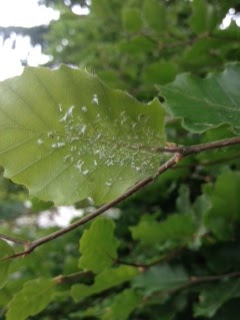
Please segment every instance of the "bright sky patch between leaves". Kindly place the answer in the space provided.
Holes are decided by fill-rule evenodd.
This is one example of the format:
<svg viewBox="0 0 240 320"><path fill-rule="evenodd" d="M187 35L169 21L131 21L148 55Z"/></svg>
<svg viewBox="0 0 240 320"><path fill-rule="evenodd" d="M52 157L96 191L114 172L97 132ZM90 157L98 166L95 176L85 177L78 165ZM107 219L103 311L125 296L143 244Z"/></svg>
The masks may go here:
<svg viewBox="0 0 240 320"><path fill-rule="evenodd" d="M3 44L3 38L0 33L0 81L22 73L23 68L20 60L28 60L28 65L35 66L46 63L49 59L48 57L42 54L40 44L32 48L29 37L16 36L16 34L12 33L10 39L7 39ZM21 26L29 28L35 26L45 24L47 25L51 20L59 18L59 12L55 11L51 8L46 8L44 5L38 6L37 0L25 0L21 1L15 0L0 0L0 26L4 27L13 26ZM12 41L16 41L15 49L12 49Z"/></svg>

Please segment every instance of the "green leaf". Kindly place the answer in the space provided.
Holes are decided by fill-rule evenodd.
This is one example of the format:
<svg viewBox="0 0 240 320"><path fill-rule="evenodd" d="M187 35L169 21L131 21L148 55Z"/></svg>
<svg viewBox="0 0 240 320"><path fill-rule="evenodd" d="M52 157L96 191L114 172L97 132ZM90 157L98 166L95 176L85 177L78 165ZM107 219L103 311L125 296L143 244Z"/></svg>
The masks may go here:
<svg viewBox="0 0 240 320"><path fill-rule="evenodd" d="M39 279L32 280L25 283L22 290L17 293L10 302L8 311L6 317L7 320L22 320L26 319L30 316L38 314L42 310L51 302L54 296L55 289L56 283L54 280L50 279L39 278Z"/></svg>
<svg viewBox="0 0 240 320"><path fill-rule="evenodd" d="M124 40L119 43L119 50L124 53L127 53L132 55L136 55L138 56L142 54L142 55L150 52L153 51L156 45L149 39L146 38L142 36L135 36L128 40ZM126 69L125 73L127 71Z"/></svg>
<svg viewBox="0 0 240 320"><path fill-rule="evenodd" d="M117 286L125 282L130 280L136 276L139 272L137 268L123 265L117 268L105 269L95 277L95 281L93 285L89 286L81 284L73 285L71 289L71 294L74 300L77 302L85 298L94 294L99 293L110 288Z"/></svg>
<svg viewBox="0 0 240 320"><path fill-rule="evenodd" d="M237 24L236 21L232 20L229 26L227 28L223 29L218 29L214 30L214 31L213 35L219 38L231 40L235 40L239 41L240 39L240 29Z"/></svg>
<svg viewBox="0 0 240 320"><path fill-rule="evenodd" d="M240 254L239 256L240 248L240 242L233 242L232 239L228 242L222 243L222 242L209 246L203 248L203 254L205 258L210 269L215 273L225 273L229 272L234 269L239 270L240 268Z"/></svg>
<svg viewBox="0 0 240 320"><path fill-rule="evenodd" d="M188 186L184 184L181 184L179 188L179 192L178 197L176 200L176 208L177 208L179 212L184 214L189 213L192 211L190 197L190 191Z"/></svg>
<svg viewBox="0 0 240 320"><path fill-rule="evenodd" d="M41 68L26 68L21 76L6 80L0 83L0 163L5 169L5 176L17 183L26 185L29 189L31 194L41 199L53 201L57 204L71 204L89 196L97 203L103 203L117 197L132 185L144 177L155 173L160 161L160 155L150 151L151 147L163 146L165 142L164 127L164 111L156 99L149 104L143 104L137 101L126 93L108 88L95 76L89 74L85 71L76 70L63 66L57 70L52 70Z"/></svg>
<svg viewBox="0 0 240 320"><path fill-rule="evenodd" d="M214 317L213 320L239 320L239 305L240 299L238 298L239 299L234 299L229 301L221 307L221 308Z"/></svg>
<svg viewBox="0 0 240 320"><path fill-rule="evenodd" d="M147 296L151 294L158 291L168 291L178 287L182 285L188 281L188 275L182 267L171 267L167 264L152 267L147 271L141 274L134 279L133 284L133 288L140 288L144 290Z"/></svg>
<svg viewBox="0 0 240 320"><path fill-rule="evenodd" d="M239 195L240 185L240 172L234 171L227 171L218 176L218 178L213 188L209 192L210 199L211 203L211 209L205 213L204 221L206 226L214 233L217 238L222 240L225 239L229 240L234 236L235 232L238 234L238 228L240 221L240 199Z"/></svg>
<svg viewBox="0 0 240 320"><path fill-rule="evenodd" d="M143 15L148 26L152 29L158 33L162 33L166 28L167 25L166 20L166 12L165 5L160 2L161 1L155 0L146 0L144 1L143 10Z"/></svg>
<svg viewBox="0 0 240 320"><path fill-rule="evenodd" d="M12 259L11 259L3 260L3 259L10 256L14 254L14 250L13 249L7 242L0 239L0 289L5 285L9 272L9 268L12 261ZM3 261L1 261L2 259Z"/></svg>
<svg viewBox="0 0 240 320"><path fill-rule="evenodd" d="M226 149L222 148L210 153L208 152L199 153L196 157L201 163L208 162L216 162L216 164L215 169L217 166L217 162L218 164L219 159L229 159L228 163L229 165L233 163L235 161L236 162L240 161L236 158L236 155L239 155L239 146L237 145L232 145L234 146L230 146ZM208 130L201 136L201 143L208 143L212 141L215 141L223 139L231 138L235 136L232 131L230 126L224 125L223 125L216 128ZM219 167L223 166L222 165L221 160L219 163Z"/></svg>
<svg viewBox="0 0 240 320"><path fill-rule="evenodd" d="M112 13L111 11L111 7L108 2L108 0L92 0L91 3L91 9L96 16L98 18L102 18L104 20L108 20Z"/></svg>
<svg viewBox="0 0 240 320"><path fill-rule="evenodd" d="M217 17L217 13L214 7L206 2L205 0L194 0L193 5L192 3L193 13L190 19L190 25L195 32L197 33L201 33L209 31L212 31L216 25L218 21Z"/></svg>
<svg viewBox="0 0 240 320"><path fill-rule="evenodd" d="M142 75L142 80L147 84L165 84L169 82L173 81L177 73L177 67L175 63L171 62L160 61L150 64L148 64L144 69Z"/></svg>
<svg viewBox="0 0 240 320"><path fill-rule="evenodd" d="M141 14L140 10L132 8L124 8L122 11L122 21L124 29L128 32L130 32L137 33L141 31L142 25L142 21Z"/></svg>
<svg viewBox="0 0 240 320"><path fill-rule="evenodd" d="M178 76L174 82L165 86L159 86L161 93L166 99L168 109L172 114L174 116L183 118L183 126L190 131L200 133L212 128L226 123L231 126L236 133L240 135L240 64L237 63L228 65L224 72L219 74L212 74L205 79L198 78L185 74Z"/></svg>
<svg viewBox="0 0 240 320"><path fill-rule="evenodd" d="M83 269L89 269L96 273L100 273L104 269L112 265L114 261L117 257L117 252L118 242L114 236L114 228L115 226L113 221L107 218L99 218L92 223L90 229L84 231L83 235L80 240L80 252L82 256L79 261L79 267Z"/></svg>
<svg viewBox="0 0 240 320"><path fill-rule="evenodd" d="M229 300L235 297L240 297L240 280L232 279L227 281L223 281L218 284L210 286L205 290L201 292L199 298L200 302L194 306L194 314L196 317L201 316L209 317L209 318L213 317L218 310L225 303Z"/></svg>
<svg viewBox="0 0 240 320"><path fill-rule="evenodd" d="M226 45L226 41L218 37L214 38L200 38L194 42L192 46L187 46L181 57L181 65L183 65L185 70L190 70L194 74L205 74L210 70L217 68L222 64L223 59L222 55L225 50L230 48L232 46Z"/></svg>
<svg viewBox="0 0 240 320"><path fill-rule="evenodd" d="M107 308L107 311L102 318L102 320L113 320L111 319L118 320L125 320L129 319L129 316L135 308L139 305L140 301L140 296L136 294L134 290L130 289L126 289L119 294L115 296L113 302L111 306Z"/></svg>
<svg viewBox="0 0 240 320"><path fill-rule="evenodd" d="M132 235L133 239L138 240L142 243L146 245L159 244L165 242L171 242L176 245L179 246L191 240L195 229L193 218L193 216L189 214L176 214L174 215L170 215L165 221L161 222L157 222L154 218L149 216L143 217L138 225L130 228Z"/></svg>

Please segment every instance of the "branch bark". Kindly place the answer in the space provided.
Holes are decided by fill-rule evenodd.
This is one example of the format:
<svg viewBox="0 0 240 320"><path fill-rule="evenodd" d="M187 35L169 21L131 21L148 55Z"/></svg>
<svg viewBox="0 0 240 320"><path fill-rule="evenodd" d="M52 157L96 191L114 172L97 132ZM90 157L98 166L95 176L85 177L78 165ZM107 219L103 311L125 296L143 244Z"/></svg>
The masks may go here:
<svg viewBox="0 0 240 320"><path fill-rule="evenodd" d="M221 140L208 143L195 145L191 146L187 146L159 148L151 148L151 150L158 152L174 153L173 157L172 157L162 165L159 167L155 176L150 176L142 180L133 186L120 196L112 201L95 210L95 211L72 224L53 233L52 233L45 237L43 237L32 242L27 242L21 243L25 246L25 250L21 252L11 256L5 258L1 261L27 255L29 254L38 247L63 235L92 220L106 211L111 208L115 206L150 183L163 173L169 169L173 167L183 158L187 156L205 151L222 148L228 146L240 144L240 137L235 137Z"/></svg>

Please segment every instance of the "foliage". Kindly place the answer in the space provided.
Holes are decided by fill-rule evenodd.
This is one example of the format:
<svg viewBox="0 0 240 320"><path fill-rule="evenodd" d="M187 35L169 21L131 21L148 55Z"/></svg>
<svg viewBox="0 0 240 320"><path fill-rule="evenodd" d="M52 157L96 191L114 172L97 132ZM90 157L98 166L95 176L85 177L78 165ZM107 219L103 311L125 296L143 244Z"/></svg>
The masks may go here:
<svg viewBox="0 0 240 320"><path fill-rule="evenodd" d="M32 30L32 43L40 42L53 59L51 64L66 63L55 70L27 67L21 76L0 83L0 163L5 171L0 180L0 319L102 319L106 320L143 319L159 320L206 319L221 320L238 319L240 266L239 251L240 202L238 195L240 187L239 115L240 97L240 29L233 18L228 28L222 28L222 21L231 7L240 10L238 1L210 0L198 1L117 0L67 1L40 1L59 10L61 15L46 31L35 34L36 29ZM58 204L71 205L81 209L83 221L61 230L57 227L39 226L39 219L46 208L54 213ZM74 14L77 5L90 8L88 16ZM176 150L177 156L171 158L168 152ZM143 188L150 180L154 183ZM131 189L138 192L131 196ZM95 211L101 203L100 211Z"/></svg>

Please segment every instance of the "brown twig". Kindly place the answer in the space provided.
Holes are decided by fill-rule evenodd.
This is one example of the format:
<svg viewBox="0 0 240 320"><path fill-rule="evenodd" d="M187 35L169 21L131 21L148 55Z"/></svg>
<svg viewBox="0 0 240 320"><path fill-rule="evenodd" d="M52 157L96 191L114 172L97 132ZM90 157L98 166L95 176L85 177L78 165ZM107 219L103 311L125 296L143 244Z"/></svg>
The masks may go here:
<svg viewBox="0 0 240 320"><path fill-rule="evenodd" d="M204 167L211 166L235 160L240 159L240 154L238 153L235 154L230 156L217 159L216 160L206 161L205 160L200 162L190 164L186 164L178 165L170 169L175 170L185 168L189 168Z"/></svg>
<svg viewBox="0 0 240 320"><path fill-rule="evenodd" d="M95 211L79 220L71 224L67 227L61 229L45 237L43 237L32 242L25 242L25 251L16 254L2 259L0 262L5 260L27 255L31 253L35 249L40 246L61 236L92 220L114 206L118 204L147 185L163 173L174 166L183 158L192 154L198 153L209 150L217 149L233 145L240 144L240 137L235 137L221 140L208 143L195 145L191 146L169 147L163 148L151 148L152 151L159 152L174 153L173 157L171 158L158 168L157 172L155 176L150 176L142 180L130 188L124 193L120 196L112 201L95 210Z"/></svg>
<svg viewBox="0 0 240 320"><path fill-rule="evenodd" d="M177 249L172 251L166 255L148 264L144 264L131 262L124 261L120 259L115 260L114 262L118 264L121 264L131 266L138 268L140 268L144 270L148 269L153 266L161 263L165 263L170 261L172 260L180 254L182 253L182 251L187 247L183 246L178 248Z"/></svg>
<svg viewBox="0 0 240 320"><path fill-rule="evenodd" d="M224 274L208 276L197 277L193 276L189 277L188 281L181 285L169 291L168 293L173 294L189 287L194 285L199 284L211 282L215 282L223 279L238 278L240 277L240 271L236 271L238 272L235 272Z"/></svg>
<svg viewBox="0 0 240 320"><path fill-rule="evenodd" d="M29 243L29 247L24 251L5 258L1 261L8 259L12 259L20 256L24 256L29 254L35 249L40 246L61 236L92 220L114 206L118 204L151 182L157 177L174 165L180 160L181 156L177 153L171 158L162 165L159 168L155 176L150 176L142 180L127 190L127 191L117 198L110 202L97 209L93 212L79 220L71 224L67 227L61 229L46 236Z"/></svg>
<svg viewBox="0 0 240 320"><path fill-rule="evenodd" d="M232 137L234 138L229 138L216 141L207 143L200 144L189 146L183 146L159 148L151 148L152 151L164 152L169 153L178 153L185 157L189 155L198 153L211 150L218 149L228 146L239 144L240 144L240 137Z"/></svg>
<svg viewBox="0 0 240 320"><path fill-rule="evenodd" d="M10 236L3 234L0 233L0 239L3 239L8 241L13 242L20 245L26 246L29 242L30 241L25 241L25 240Z"/></svg>
<svg viewBox="0 0 240 320"><path fill-rule="evenodd" d="M59 275L54 278L57 284L62 284L74 282L87 281L92 281L94 277L94 273L93 272L88 270L89 271L82 271L74 273L67 275Z"/></svg>

